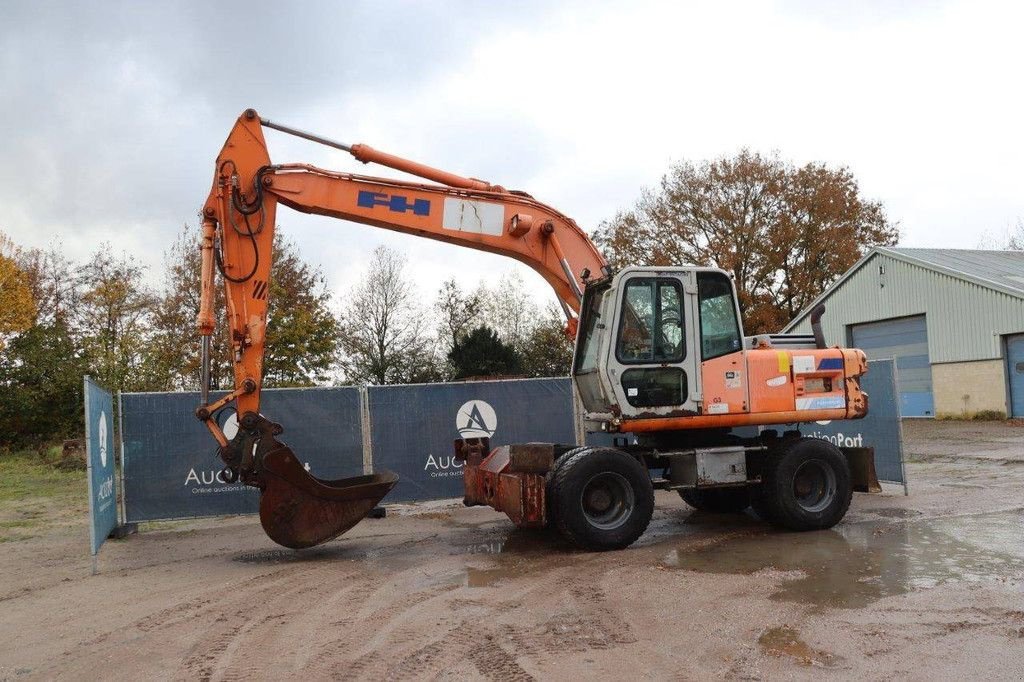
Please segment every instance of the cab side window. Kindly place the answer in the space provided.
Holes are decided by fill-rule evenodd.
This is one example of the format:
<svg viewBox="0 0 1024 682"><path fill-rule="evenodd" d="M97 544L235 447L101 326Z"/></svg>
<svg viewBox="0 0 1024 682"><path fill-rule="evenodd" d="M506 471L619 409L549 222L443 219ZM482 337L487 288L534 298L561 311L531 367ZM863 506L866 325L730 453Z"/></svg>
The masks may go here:
<svg viewBox="0 0 1024 682"><path fill-rule="evenodd" d="M738 351L742 348L742 344L731 282L722 273L702 272L697 274L702 360L707 360Z"/></svg>
<svg viewBox="0 0 1024 682"><path fill-rule="evenodd" d="M616 350L617 359L625 364L681 362L685 354L684 331L681 289L677 280L664 278L634 278L627 282L623 299L621 319Z"/></svg>

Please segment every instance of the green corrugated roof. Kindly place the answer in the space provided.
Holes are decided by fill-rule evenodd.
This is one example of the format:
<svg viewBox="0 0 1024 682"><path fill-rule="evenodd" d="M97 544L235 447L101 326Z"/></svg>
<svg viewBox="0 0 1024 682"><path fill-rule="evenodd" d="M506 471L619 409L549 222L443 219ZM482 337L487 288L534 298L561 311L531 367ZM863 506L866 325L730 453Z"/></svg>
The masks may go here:
<svg viewBox="0 0 1024 682"><path fill-rule="evenodd" d="M965 275L969 278L998 285L1024 293L1024 251L948 249L942 249L889 247L881 250L892 252L906 257Z"/></svg>

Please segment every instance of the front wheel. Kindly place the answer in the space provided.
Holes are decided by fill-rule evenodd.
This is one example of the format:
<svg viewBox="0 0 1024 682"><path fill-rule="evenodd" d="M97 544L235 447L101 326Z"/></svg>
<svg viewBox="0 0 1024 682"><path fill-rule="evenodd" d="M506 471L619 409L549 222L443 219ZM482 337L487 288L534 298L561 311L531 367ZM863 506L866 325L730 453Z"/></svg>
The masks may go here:
<svg viewBox="0 0 1024 682"><path fill-rule="evenodd" d="M648 472L636 459L618 450L607 448L578 451L563 462L555 472L551 488L551 507L555 510L554 519L560 533L574 544L583 548L598 551L626 548L642 535L651 520L654 506L654 491Z"/></svg>
<svg viewBox="0 0 1024 682"><path fill-rule="evenodd" d="M852 486L848 462L840 450L828 441L812 438L802 438L784 445L767 455L761 485L755 491L756 500L754 507L760 516L773 524L790 530L803 531L831 528L844 517L852 499Z"/></svg>

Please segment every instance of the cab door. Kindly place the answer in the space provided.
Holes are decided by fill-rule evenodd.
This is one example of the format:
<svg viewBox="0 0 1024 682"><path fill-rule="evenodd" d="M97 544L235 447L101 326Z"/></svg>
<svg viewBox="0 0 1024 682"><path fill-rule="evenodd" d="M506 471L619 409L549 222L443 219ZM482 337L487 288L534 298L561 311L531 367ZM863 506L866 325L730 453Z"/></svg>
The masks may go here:
<svg viewBox="0 0 1024 682"><path fill-rule="evenodd" d="M699 350L694 344L694 317L696 288L691 271L623 271L618 288L617 305L613 326L613 343L609 344L607 360L608 379L624 418L695 413L700 395L698 364Z"/></svg>

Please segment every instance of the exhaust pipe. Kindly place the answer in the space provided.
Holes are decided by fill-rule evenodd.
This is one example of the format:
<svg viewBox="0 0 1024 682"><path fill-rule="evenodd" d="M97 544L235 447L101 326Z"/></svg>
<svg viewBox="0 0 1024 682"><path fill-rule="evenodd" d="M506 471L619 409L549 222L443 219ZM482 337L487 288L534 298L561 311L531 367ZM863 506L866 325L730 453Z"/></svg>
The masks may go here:
<svg viewBox="0 0 1024 682"><path fill-rule="evenodd" d="M826 309L824 303L819 303L812 311L810 317L811 326L817 348L822 349L827 348L820 322L820 320Z"/></svg>

